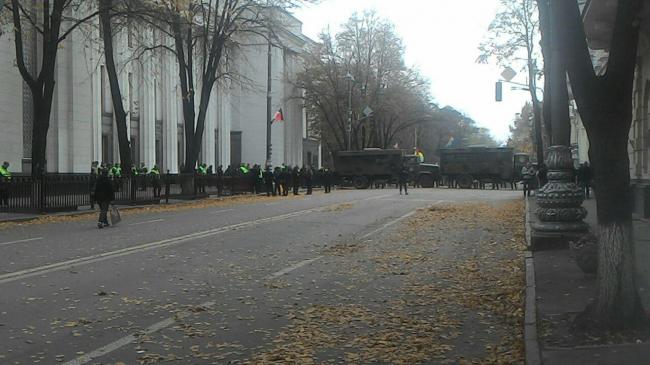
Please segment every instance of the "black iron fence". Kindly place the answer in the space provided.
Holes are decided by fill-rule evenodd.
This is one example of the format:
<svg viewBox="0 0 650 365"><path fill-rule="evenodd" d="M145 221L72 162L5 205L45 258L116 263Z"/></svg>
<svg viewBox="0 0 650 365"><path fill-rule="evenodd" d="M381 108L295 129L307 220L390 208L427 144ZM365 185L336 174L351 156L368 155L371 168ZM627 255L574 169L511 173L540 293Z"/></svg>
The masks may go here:
<svg viewBox="0 0 650 365"><path fill-rule="evenodd" d="M127 205L132 204L155 204L172 199L193 199L205 197L209 195L231 195L249 193L253 193L255 189L256 179L249 175L235 176L202 175L186 174L164 174L162 175L131 176L111 179L115 193L114 203ZM92 208L94 204L93 194L96 177L90 174L48 174L41 177L23 176L16 176L0 180L0 212L44 212L77 210L82 207Z"/></svg>

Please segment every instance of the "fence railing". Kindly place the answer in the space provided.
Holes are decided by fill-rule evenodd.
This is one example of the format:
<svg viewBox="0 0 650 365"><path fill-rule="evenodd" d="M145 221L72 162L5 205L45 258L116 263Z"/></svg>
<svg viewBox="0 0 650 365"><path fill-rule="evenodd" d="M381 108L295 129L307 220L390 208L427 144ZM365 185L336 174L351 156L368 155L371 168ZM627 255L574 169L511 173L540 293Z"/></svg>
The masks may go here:
<svg viewBox="0 0 650 365"><path fill-rule="evenodd" d="M114 204L156 204L163 200L167 202L171 199L192 199L204 197L211 195L230 195L252 193L255 189L256 179L249 175L237 176L197 175L191 174L165 174L158 176L151 175L111 178L115 194ZM96 180L96 176L89 174L48 174L40 177L22 176L0 179L0 212L44 212L76 210L82 207L93 207L94 203L93 193Z"/></svg>

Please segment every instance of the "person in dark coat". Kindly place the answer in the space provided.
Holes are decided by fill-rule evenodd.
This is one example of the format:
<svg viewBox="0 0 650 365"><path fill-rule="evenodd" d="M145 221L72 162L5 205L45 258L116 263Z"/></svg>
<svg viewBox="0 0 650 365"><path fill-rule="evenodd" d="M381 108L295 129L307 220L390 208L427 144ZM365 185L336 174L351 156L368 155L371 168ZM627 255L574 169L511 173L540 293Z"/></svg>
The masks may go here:
<svg viewBox="0 0 650 365"><path fill-rule="evenodd" d="M298 167L299 166L295 166L292 171L291 174L291 180L293 188L293 194L295 195L299 195L300 179L300 171Z"/></svg>
<svg viewBox="0 0 650 365"><path fill-rule="evenodd" d="M223 194L224 182L224 173L222 165L218 165L216 172L217 178L217 194L220 198Z"/></svg>
<svg viewBox="0 0 650 365"><path fill-rule="evenodd" d="M537 176L539 181L539 186L540 188L544 186L548 181L547 174L548 176L548 170L545 164L541 163L537 172Z"/></svg>
<svg viewBox="0 0 650 365"><path fill-rule="evenodd" d="M319 170L319 174L320 180L323 186L325 194L330 192L330 183L328 174L329 172L328 170L324 168L320 168Z"/></svg>
<svg viewBox="0 0 650 365"><path fill-rule="evenodd" d="M283 193L282 188L282 178L281 176L282 172L280 168L281 167L275 167L273 171L273 175L274 183L275 187L274 188L273 195L282 196Z"/></svg>
<svg viewBox="0 0 650 365"><path fill-rule="evenodd" d="M303 165L301 169L299 171L299 177L300 179L304 184L307 190L306 194L309 195L311 194L311 168L304 165Z"/></svg>
<svg viewBox="0 0 650 365"><path fill-rule="evenodd" d="M398 173L398 180L399 184L400 196L402 193L402 188L404 191L405 195L408 195L408 191L407 188L409 176L409 172L406 166L403 166Z"/></svg>
<svg viewBox="0 0 650 365"><path fill-rule="evenodd" d="M99 229L109 226L108 219L107 215L110 203L115 199L113 185L108 177L108 170L102 170L101 174L97 180L95 187L94 197L98 204L100 209L100 212L97 225Z"/></svg>
<svg viewBox="0 0 650 365"><path fill-rule="evenodd" d="M266 193L267 197L272 195L274 196L276 195L273 184L274 180L274 175L272 171L271 170L270 166L266 166L266 167L263 173L263 179L266 190Z"/></svg>
<svg viewBox="0 0 650 365"><path fill-rule="evenodd" d="M283 194L283 196L288 196L289 190L289 183L291 179L291 174L290 167L284 166L281 173L281 183Z"/></svg>
<svg viewBox="0 0 650 365"><path fill-rule="evenodd" d="M589 199L590 191L590 187L592 179L592 173L590 165L588 161L586 161L582 164L581 164L578 170L578 182L580 186L584 189L584 194L586 199Z"/></svg>

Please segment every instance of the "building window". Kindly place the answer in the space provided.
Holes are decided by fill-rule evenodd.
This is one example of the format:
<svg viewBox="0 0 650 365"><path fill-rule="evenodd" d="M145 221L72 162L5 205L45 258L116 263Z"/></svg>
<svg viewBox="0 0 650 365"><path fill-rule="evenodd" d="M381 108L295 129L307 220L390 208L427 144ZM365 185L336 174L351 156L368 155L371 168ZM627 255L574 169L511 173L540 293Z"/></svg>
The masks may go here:
<svg viewBox="0 0 650 365"><path fill-rule="evenodd" d="M230 145L231 151L231 160L230 162L231 166L237 166L241 165L242 161L242 131L235 131L231 133L230 137L231 141Z"/></svg>
<svg viewBox="0 0 650 365"><path fill-rule="evenodd" d="M128 72L128 94L130 106L129 110L130 114L131 120L139 120L139 109L138 100L135 95L133 82L133 74Z"/></svg>
<svg viewBox="0 0 650 365"><path fill-rule="evenodd" d="M102 134L102 162L105 163L113 163L113 146L112 135L106 134Z"/></svg>
<svg viewBox="0 0 650 365"><path fill-rule="evenodd" d="M214 131L215 147L215 152L214 161L215 167L220 165L219 154L219 136L218 129L215 129Z"/></svg>
<svg viewBox="0 0 650 365"><path fill-rule="evenodd" d="M157 138L155 141L155 154L156 152L155 160L156 165L160 168L162 168L163 164L163 157L162 140Z"/></svg>
<svg viewBox="0 0 650 365"><path fill-rule="evenodd" d="M185 156L184 141L184 133L183 126L184 125L180 124L177 127L177 154L179 171L182 172L184 165Z"/></svg>
<svg viewBox="0 0 650 365"><path fill-rule="evenodd" d="M131 136L130 142L131 152L132 161L134 166L138 167L140 163L139 147L138 138L137 136Z"/></svg>

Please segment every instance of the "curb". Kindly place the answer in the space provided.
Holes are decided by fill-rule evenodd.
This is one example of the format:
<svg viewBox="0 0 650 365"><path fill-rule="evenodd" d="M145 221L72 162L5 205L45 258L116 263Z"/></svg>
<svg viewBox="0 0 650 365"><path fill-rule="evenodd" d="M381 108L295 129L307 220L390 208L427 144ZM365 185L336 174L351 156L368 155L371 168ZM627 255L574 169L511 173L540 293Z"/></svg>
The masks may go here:
<svg viewBox="0 0 650 365"><path fill-rule="evenodd" d="M76 211L62 212L51 214L46 213L42 214L35 214L32 216L6 219L4 220L0 220L0 224L5 223L18 223L27 222L46 217L72 217L87 214L94 214L99 211L96 209L89 209L82 211ZM188 200L186 201L181 201L166 203L153 204L139 205L123 205L117 207L121 211L125 211L149 207L159 205L161 206L179 203L191 204L192 200ZM193 200L197 201L205 199L222 200L231 198L232 196L224 196L216 198L216 195L211 195L203 199Z"/></svg>
<svg viewBox="0 0 650 365"><path fill-rule="evenodd" d="M524 334L525 356L525 363L528 365L542 365L540 348L537 335L538 331L537 326L536 301L536 291L535 274L533 256L533 252L528 249L525 253L525 274L526 280L525 297L524 320ZM529 211L528 196L525 199L525 207L526 211L525 218L525 230L526 244L530 250L531 228L529 218Z"/></svg>
<svg viewBox="0 0 650 365"><path fill-rule="evenodd" d="M45 217L69 217L87 214L92 214L99 211L96 209L89 209L84 211L76 211L62 212L51 214L46 213L42 214L35 214L32 216L6 219L4 220L0 219L0 224L5 223L18 223L27 222ZM183 204L190 204L194 201L207 200L225 200L244 195L230 195L218 197L215 195L208 195L207 197L193 200L183 200L167 203L162 202L158 204L134 205L128 205L118 206L119 210L123 211L148 207L159 205L161 206L178 203ZM322 188L314 188L313 191L322 191ZM265 193L258 193L257 196L265 196Z"/></svg>

